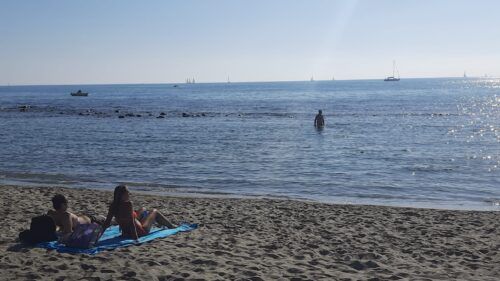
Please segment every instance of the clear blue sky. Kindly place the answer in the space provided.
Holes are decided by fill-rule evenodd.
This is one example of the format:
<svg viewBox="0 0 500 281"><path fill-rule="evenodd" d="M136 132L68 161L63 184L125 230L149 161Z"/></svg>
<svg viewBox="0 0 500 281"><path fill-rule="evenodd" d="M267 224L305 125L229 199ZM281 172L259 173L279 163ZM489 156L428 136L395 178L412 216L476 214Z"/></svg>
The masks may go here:
<svg viewBox="0 0 500 281"><path fill-rule="evenodd" d="M150 83L181 82L188 77L195 77L198 82L225 81L228 75L232 81L308 80L313 74L316 79L359 79L382 78L392 71L392 59L396 60L402 77L462 76L464 70L470 75L500 75L500 1L424 0L376 1L317 1L313 0L193 1L104 1L100 0L64 1L32 0L34 1L0 0L0 84Z"/></svg>

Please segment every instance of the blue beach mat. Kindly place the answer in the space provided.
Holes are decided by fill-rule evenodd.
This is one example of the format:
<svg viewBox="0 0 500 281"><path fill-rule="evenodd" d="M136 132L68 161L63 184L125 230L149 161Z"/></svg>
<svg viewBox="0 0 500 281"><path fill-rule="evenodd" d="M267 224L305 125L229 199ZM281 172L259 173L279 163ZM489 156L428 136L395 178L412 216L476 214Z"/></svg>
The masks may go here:
<svg viewBox="0 0 500 281"><path fill-rule="evenodd" d="M99 240L96 247L85 249L68 247L55 241L37 244L36 247L47 248L45 249L56 250L61 253L80 253L93 255L105 250L111 250L117 248L126 247L132 245L138 245L159 238L163 238L181 232L191 231L197 228L198 224L183 224L173 229L153 228L148 235L139 238L138 242L132 239L126 239L121 237L121 233L118 226L112 226L107 229L106 230Z"/></svg>

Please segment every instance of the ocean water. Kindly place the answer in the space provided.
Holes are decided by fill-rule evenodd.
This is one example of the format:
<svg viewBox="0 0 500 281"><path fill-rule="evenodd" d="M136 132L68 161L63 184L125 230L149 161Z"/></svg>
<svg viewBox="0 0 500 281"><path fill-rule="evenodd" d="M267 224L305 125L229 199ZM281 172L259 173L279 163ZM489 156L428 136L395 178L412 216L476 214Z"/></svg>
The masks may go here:
<svg viewBox="0 0 500 281"><path fill-rule="evenodd" d="M500 80L496 79L404 79L399 82L384 82L380 80L200 84L107 85L53 86L0 86L0 183L28 185L55 185L111 189L118 183L127 183L132 189L163 193L280 197L336 203L371 204L462 209L500 210ZM314 128L313 121L318 109L323 109L327 127L319 131ZM90 92L89 97L72 97L69 93L79 89ZM19 110L21 105L30 105L28 110Z"/></svg>

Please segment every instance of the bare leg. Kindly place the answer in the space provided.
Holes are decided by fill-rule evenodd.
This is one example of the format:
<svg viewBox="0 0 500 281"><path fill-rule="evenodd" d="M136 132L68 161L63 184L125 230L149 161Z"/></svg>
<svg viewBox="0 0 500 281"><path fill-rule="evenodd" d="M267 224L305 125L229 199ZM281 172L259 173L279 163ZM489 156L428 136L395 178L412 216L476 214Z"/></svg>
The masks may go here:
<svg viewBox="0 0 500 281"><path fill-rule="evenodd" d="M142 220L141 223L144 229L145 229L148 233L151 228L153 224L156 220L157 214L156 210L152 210L147 216L147 217Z"/></svg>
<svg viewBox="0 0 500 281"><path fill-rule="evenodd" d="M149 231L155 221L161 225L170 228L175 228L175 226L168 221L165 216L155 209L153 209L142 222L141 222L144 229L148 231Z"/></svg>
<svg viewBox="0 0 500 281"><path fill-rule="evenodd" d="M160 225L165 226L169 228L175 228L175 226L169 222L165 216L161 213L155 209L156 213L157 213L156 220Z"/></svg>
<svg viewBox="0 0 500 281"><path fill-rule="evenodd" d="M78 217L78 222L81 224L88 224L92 222L92 221L88 216L84 215Z"/></svg>

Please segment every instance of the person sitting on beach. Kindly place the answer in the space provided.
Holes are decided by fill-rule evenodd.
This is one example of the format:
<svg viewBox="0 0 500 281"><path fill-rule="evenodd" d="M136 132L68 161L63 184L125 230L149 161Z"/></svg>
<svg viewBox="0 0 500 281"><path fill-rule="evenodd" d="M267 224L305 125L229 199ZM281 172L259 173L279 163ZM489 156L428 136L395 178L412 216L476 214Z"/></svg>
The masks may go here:
<svg viewBox="0 0 500 281"><path fill-rule="evenodd" d="M314 121L314 125L316 128L320 128L324 127L325 123L324 118L322 114L322 110L319 110L317 115L316 116Z"/></svg>
<svg viewBox="0 0 500 281"><path fill-rule="evenodd" d="M79 216L72 213L68 211L68 202L64 195L58 194L51 199L53 206L54 210L49 210L47 213L54 221L57 227L57 231L61 236L62 240L70 235L78 224L86 224L91 223L91 219L86 216Z"/></svg>
<svg viewBox="0 0 500 281"><path fill-rule="evenodd" d="M106 220L104 223L102 231L103 232L111 225L111 220L115 217L116 221L119 225L122 232L122 237L134 239L136 240L140 237L148 234L152 227L154 222L156 222L161 225L170 228L176 228L166 218L165 216L155 209L148 211L142 207L139 211L134 211L132 202L130 200L130 192L126 185L120 185L115 188L113 201L110 205Z"/></svg>

